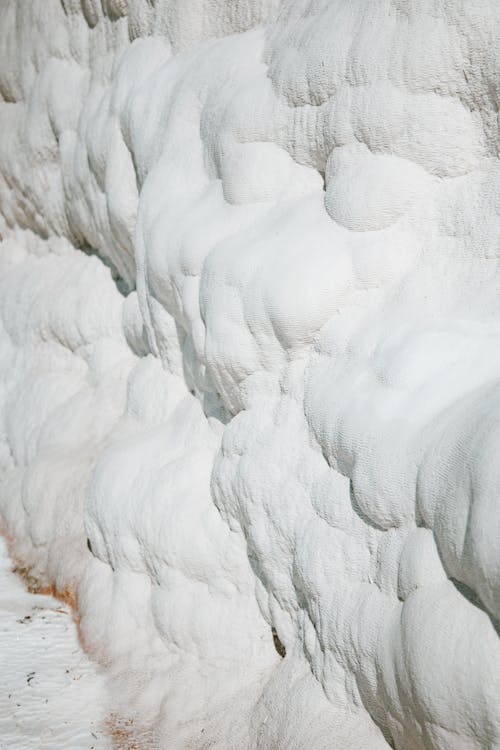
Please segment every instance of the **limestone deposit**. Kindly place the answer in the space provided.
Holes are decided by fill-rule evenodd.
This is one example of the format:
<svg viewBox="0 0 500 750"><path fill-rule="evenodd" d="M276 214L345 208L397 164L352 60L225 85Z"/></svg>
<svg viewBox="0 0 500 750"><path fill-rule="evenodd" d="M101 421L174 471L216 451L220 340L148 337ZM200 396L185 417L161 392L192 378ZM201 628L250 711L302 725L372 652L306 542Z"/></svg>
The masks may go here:
<svg viewBox="0 0 500 750"><path fill-rule="evenodd" d="M500 7L497 0L0 0L0 514L13 542L13 553L42 585L76 593L82 641L91 656L106 667L108 690L149 748L168 750L494 750L500 749L500 264Z"/></svg>

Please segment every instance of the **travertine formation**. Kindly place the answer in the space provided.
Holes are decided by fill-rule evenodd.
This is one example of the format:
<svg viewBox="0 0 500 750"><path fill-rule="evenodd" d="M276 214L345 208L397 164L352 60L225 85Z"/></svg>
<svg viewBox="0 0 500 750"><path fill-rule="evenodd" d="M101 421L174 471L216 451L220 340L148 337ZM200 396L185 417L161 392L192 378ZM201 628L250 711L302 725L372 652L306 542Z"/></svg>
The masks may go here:
<svg viewBox="0 0 500 750"><path fill-rule="evenodd" d="M11 570L11 562L7 556L5 540L0 538L0 745L3 750L98 750L112 750L114 737L125 731L113 713L105 687L106 679L82 651L78 639L77 627L72 620L70 608L50 596L42 596L27 592L22 581Z"/></svg>
<svg viewBox="0 0 500 750"><path fill-rule="evenodd" d="M110 684L125 716L161 750L388 750L494 750L500 748L500 462L500 241L500 5L492 0L0 0L0 514L15 542L15 552L44 584L77 589L82 636L90 653L107 665Z"/></svg>

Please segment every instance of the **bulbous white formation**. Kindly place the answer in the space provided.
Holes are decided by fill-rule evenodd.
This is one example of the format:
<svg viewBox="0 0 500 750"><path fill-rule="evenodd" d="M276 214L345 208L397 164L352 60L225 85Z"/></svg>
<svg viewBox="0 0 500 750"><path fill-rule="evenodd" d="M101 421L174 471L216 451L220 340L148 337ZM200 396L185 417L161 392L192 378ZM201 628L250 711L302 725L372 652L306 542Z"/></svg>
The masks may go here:
<svg viewBox="0 0 500 750"><path fill-rule="evenodd" d="M0 512L21 556L42 581L77 587L82 635L91 652L108 664L111 683L141 733L146 727L154 747L177 748L472 750L500 748L500 564L497 450L500 442L499 160L500 10L496 0L385 0L381 2L337 0L1 0L0 19ZM273 628L287 652L284 659L273 646Z"/></svg>

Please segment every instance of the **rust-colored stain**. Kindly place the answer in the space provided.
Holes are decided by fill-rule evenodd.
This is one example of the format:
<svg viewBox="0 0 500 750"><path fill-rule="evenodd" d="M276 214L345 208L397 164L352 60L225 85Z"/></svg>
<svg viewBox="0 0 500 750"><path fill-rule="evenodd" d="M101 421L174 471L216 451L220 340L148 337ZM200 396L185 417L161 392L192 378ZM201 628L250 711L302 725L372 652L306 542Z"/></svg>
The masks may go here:
<svg viewBox="0 0 500 750"><path fill-rule="evenodd" d="M73 619L76 625L78 636L82 649L89 654L90 649L86 645L80 629L80 618L78 610L78 598L76 581L70 586L63 589L57 588L55 584L43 585L32 572L32 568L21 560L15 555L13 540L4 523L0 519L0 536L6 540L10 558L13 562L13 572L23 580L26 588L30 593L51 596L69 607ZM121 717L113 713L108 718L105 724L105 729L112 741L113 750L155 750L148 733L142 734L141 739L137 739L133 720Z"/></svg>
<svg viewBox="0 0 500 750"><path fill-rule="evenodd" d="M113 750L153 750L153 746L150 741L149 737L146 738L142 733L140 738L136 737L134 724L134 720L121 717L114 713L111 714L106 722L106 730L112 741Z"/></svg>
<svg viewBox="0 0 500 750"><path fill-rule="evenodd" d="M8 549L9 555L13 563L12 572L22 578L27 590L29 593L52 596L63 603L70 607L76 623L79 619L77 613L78 606L77 589L76 581L70 586L63 589L57 588L55 584L46 585L42 585L38 579L32 573L32 568L17 557L14 551L13 540L4 523L0 520L0 535L6 540Z"/></svg>
<svg viewBox="0 0 500 750"><path fill-rule="evenodd" d="M53 584L42 586L32 574L30 568L18 563L14 563L13 572L17 575L22 578L29 593L51 596L71 608L74 620L77 619L77 600L76 584L70 587L63 589L59 589Z"/></svg>

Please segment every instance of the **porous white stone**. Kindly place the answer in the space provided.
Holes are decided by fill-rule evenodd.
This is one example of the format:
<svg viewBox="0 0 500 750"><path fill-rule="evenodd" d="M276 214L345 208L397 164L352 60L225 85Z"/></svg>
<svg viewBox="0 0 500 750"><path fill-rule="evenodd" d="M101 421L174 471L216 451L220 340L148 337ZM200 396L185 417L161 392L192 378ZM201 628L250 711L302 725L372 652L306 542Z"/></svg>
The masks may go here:
<svg viewBox="0 0 500 750"><path fill-rule="evenodd" d="M77 588L82 637L90 652L107 666L110 689L140 736L147 732L154 747L175 748L471 750L500 749L500 561L497 463L500 383L499 216L500 9L496 0L234 0L0 0L0 513L20 556L44 584Z"/></svg>

